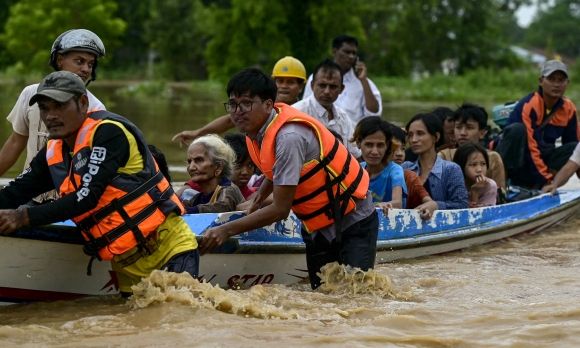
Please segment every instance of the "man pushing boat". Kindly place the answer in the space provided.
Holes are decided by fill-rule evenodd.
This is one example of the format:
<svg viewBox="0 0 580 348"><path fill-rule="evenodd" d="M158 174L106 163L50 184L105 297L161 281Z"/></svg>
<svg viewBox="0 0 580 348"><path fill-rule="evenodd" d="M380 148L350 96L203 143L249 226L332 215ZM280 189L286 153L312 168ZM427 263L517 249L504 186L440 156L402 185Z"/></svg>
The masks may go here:
<svg viewBox="0 0 580 348"><path fill-rule="evenodd" d="M365 270L374 267L378 229L378 217L368 192L369 176L344 146L316 119L283 103L274 103L278 89L273 79L254 67L237 73L227 84L228 101L224 105L233 122L240 132L245 133L249 151L253 161L266 177L245 217L205 231L200 247L202 255L214 250L232 236L271 224L287 217L291 209L302 222L302 237L306 247L307 265L312 288L316 289L322 283L316 273L327 263L336 262ZM273 192L273 204L261 208L262 201Z"/></svg>
<svg viewBox="0 0 580 348"><path fill-rule="evenodd" d="M185 210L153 158L140 130L127 119L107 111L88 112L89 102L85 85L79 76L67 71L57 71L45 77L30 100L29 105L39 104L40 117L46 126L50 140L31 161L30 167L0 192L0 210L0 226L0 234L6 235L24 226L37 226L72 219L85 237L84 252L91 257L87 274L91 274L91 264L94 259L111 260L112 268L117 274L121 292L127 294L132 292L131 287L156 269L166 269L177 273L186 272L197 278L199 263L196 237L181 216ZM56 188L61 199L43 205L19 207L37 195Z"/></svg>

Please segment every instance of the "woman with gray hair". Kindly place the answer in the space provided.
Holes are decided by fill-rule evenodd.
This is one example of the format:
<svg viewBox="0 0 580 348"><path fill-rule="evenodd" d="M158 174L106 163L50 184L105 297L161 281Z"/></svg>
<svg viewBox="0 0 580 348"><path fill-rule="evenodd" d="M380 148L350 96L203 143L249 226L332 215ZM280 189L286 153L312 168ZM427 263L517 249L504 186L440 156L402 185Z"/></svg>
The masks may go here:
<svg viewBox="0 0 580 348"><path fill-rule="evenodd" d="M233 150L220 136L211 134L195 139L188 149L188 165L187 170L191 177L191 181L198 186L199 192L189 199L184 199L183 203L186 209L187 213L193 214L198 213L212 213L227 212L235 210L237 205L245 200L237 185L232 185L230 179L233 173L236 158Z"/></svg>

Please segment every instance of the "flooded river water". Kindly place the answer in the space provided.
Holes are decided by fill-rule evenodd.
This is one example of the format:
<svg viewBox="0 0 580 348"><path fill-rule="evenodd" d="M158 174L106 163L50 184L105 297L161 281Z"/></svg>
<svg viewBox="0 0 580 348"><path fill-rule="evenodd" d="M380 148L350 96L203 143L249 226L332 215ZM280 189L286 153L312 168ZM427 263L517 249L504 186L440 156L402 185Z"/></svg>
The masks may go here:
<svg viewBox="0 0 580 348"><path fill-rule="evenodd" d="M378 265L366 278L369 287L353 291L352 280L334 280L328 284L329 293L313 292L307 284L283 285L259 285L248 289L228 290L195 281L187 277L158 272L141 284L135 296L128 302L115 295L62 302L24 304L0 307L0 347L272 347L337 346L360 347L387 346L414 347L572 347L580 345L580 280L577 275L580 264L580 215L557 226L536 234L447 254ZM219 101L191 103L187 106L172 106L169 100L157 107L156 101L139 101L110 94L111 110L127 116L140 115L134 120L168 155L172 165L180 165L185 150L170 141L171 135L184 128L193 128L220 114ZM393 105L385 108L386 118L402 124L424 105ZM3 99L2 110L7 115L15 100ZM3 142L9 130L2 128ZM92 90L100 98L97 84Z"/></svg>
<svg viewBox="0 0 580 348"><path fill-rule="evenodd" d="M429 347L571 347L580 345L580 282L577 271L580 264L578 217L540 233L448 254L378 265L373 279L391 280L392 286L387 284L373 293L353 295L342 283L335 283L332 295L311 291L308 285L261 285L242 290L225 290L188 279L174 279L166 274L158 274L140 285L149 289L146 295L136 295L129 303L117 297L89 298L74 301L15 305L0 308L0 340L2 347L128 347L203 346L207 347L338 346L360 347L377 346Z"/></svg>

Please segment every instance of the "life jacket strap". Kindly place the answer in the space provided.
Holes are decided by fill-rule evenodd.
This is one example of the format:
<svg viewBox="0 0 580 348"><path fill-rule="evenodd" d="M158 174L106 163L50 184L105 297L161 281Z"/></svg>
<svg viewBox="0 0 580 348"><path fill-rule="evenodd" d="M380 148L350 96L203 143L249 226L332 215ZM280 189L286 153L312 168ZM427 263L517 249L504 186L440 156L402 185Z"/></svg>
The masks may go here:
<svg viewBox="0 0 580 348"><path fill-rule="evenodd" d="M335 142L331 150L321 161L308 172L299 179L299 184L309 179L321 170L325 169L328 164L333 160L339 148L339 141L335 138Z"/></svg>
<svg viewBox="0 0 580 348"><path fill-rule="evenodd" d="M158 172L144 183L133 191L128 193L119 199L118 200L118 204L122 207L137 199L157 186L162 181L164 177L161 172ZM112 202L105 206L98 211L77 223L77 226L83 231L88 231L108 216L117 211L118 211Z"/></svg>
<svg viewBox="0 0 580 348"><path fill-rule="evenodd" d="M340 194L340 186L337 185L337 190L336 195L332 190L333 183L339 178L349 172L348 169L343 170L343 173L333 180L329 180L329 176L327 173L327 180L325 188L329 196L329 203L322 207L308 214L304 214L294 213L301 220L308 220L316 217L324 213L329 219L334 219L336 232L336 238L337 242L341 242L341 230L342 218L346 212L349 201L355 191L362 180L364 175L364 169L361 167L351 185L344 191ZM350 164L349 160L353 157L349 157L346 164Z"/></svg>

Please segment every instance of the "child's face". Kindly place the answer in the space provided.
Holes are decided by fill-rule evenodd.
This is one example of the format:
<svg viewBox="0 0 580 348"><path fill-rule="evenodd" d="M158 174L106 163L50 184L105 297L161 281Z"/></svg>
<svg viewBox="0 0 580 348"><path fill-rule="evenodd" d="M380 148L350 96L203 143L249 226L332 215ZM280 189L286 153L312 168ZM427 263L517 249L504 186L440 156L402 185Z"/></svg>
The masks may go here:
<svg viewBox="0 0 580 348"><path fill-rule="evenodd" d="M234 168L234 172L231 181L242 190L245 186L246 187L252 175L254 174L255 166L251 159L252 158L248 158L242 163L236 164Z"/></svg>
<svg viewBox="0 0 580 348"><path fill-rule="evenodd" d="M376 132L367 136L360 141L357 145L361 150L362 156L367 165L378 165L382 163L385 154L388 148L385 133L381 131Z"/></svg>
<svg viewBox="0 0 580 348"><path fill-rule="evenodd" d="M395 144L396 144L392 157L392 161L400 165L405 161L405 144L400 142L401 141L396 141Z"/></svg>
<svg viewBox="0 0 580 348"><path fill-rule="evenodd" d="M487 172L487 168L485 159L482 153L477 151L470 155L466 164L465 173L466 178L471 181L475 182L478 176L486 176Z"/></svg>

